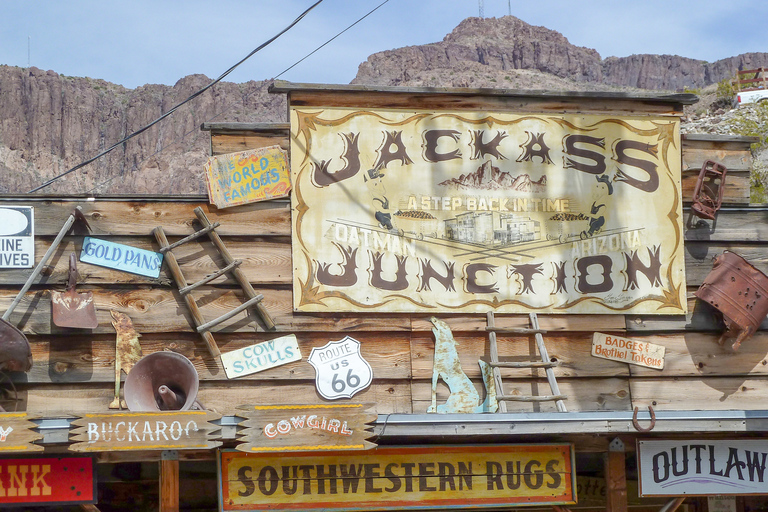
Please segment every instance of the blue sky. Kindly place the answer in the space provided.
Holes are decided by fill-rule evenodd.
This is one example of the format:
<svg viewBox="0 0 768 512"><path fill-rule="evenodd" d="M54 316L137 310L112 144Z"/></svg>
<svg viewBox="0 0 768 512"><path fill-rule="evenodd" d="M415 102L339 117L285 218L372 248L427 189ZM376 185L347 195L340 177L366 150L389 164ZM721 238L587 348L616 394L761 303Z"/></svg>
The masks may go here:
<svg viewBox="0 0 768 512"><path fill-rule="evenodd" d="M99 78L131 88L150 83L173 84L185 75L201 73L213 79L294 20L314 0L208 0L164 1L134 0L121 2L85 0L1 0L3 16L0 22L0 64L25 67L29 64L65 75ZM511 14L529 23L561 32L572 44L596 49L603 58L641 53L674 54L710 62L742 53L768 51L768 3L764 0L742 0L738 2L670 0L542 0L523 2L516 0L484 0L485 17L498 17ZM349 83L355 76L358 65L374 52L440 41L466 17L478 16L478 0L390 0L370 16L280 78L296 82ZM384 0L325 0L297 26L243 64L225 80L233 82L271 79L380 4Z"/></svg>

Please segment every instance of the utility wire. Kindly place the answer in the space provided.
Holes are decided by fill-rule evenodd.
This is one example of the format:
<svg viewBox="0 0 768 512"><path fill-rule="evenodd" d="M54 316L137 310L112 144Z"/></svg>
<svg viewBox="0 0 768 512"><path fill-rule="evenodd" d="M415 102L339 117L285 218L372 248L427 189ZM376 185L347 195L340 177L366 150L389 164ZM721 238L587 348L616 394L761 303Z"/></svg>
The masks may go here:
<svg viewBox="0 0 768 512"><path fill-rule="evenodd" d="M147 130L173 113L180 107L199 96L209 89L228 75L235 69L252 56L273 42L293 27L300 21L313 9L324 0L318 0L296 18L292 23L268 40L252 51L246 56L227 70L216 79L175 106L147 125L132 133L95 156L56 176L47 181L41 185L29 191L30 194L47 187L59 179L91 163L101 157L107 154L125 142Z"/></svg>
<svg viewBox="0 0 768 512"><path fill-rule="evenodd" d="M270 82L275 80L286 73L305 60L365 19L391 0L385 0L370 11L345 28L303 57L284 70L267 81ZM194 128L185 133L177 140L162 147L141 161L133 165L133 169L137 169L140 164L160 153L166 149L180 143L190 134L200 129ZM116 175L96 185L95 185L85 193L91 192L101 187L110 183L121 175ZM236 103L232 102L220 112L204 122L209 122L220 117L231 109ZM255 91L248 93L242 98L243 102L253 93L262 89L258 87Z"/></svg>

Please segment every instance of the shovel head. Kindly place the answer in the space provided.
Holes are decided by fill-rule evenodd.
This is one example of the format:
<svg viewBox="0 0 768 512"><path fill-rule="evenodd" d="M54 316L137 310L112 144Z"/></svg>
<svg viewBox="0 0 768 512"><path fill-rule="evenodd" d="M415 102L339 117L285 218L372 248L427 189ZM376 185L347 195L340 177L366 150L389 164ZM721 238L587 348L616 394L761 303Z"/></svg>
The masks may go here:
<svg viewBox="0 0 768 512"><path fill-rule="evenodd" d="M17 328L5 320L0 318L0 370L17 371L29 371L33 363L30 345L25 335Z"/></svg>
<svg viewBox="0 0 768 512"><path fill-rule="evenodd" d="M93 292L77 293L75 288L77 276L76 255L72 252L70 259L69 279L66 292L51 292L52 306L52 319L54 324L59 327L72 328L94 329L98 326L98 322L93 301Z"/></svg>

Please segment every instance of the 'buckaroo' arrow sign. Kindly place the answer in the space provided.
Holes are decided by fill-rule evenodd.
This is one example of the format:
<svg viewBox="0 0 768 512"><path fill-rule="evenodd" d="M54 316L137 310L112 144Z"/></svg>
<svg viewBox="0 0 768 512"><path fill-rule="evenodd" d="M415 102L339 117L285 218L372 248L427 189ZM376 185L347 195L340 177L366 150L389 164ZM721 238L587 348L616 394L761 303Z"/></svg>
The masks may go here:
<svg viewBox="0 0 768 512"><path fill-rule="evenodd" d="M75 428L71 433L74 443L69 447L70 451L83 452L149 450L209 449L220 446L222 442L211 439L213 432L220 430L220 426L209 422L220 419L221 415L207 411L166 411L161 413L149 412L128 412L97 414L86 414L72 423Z"/></svg>

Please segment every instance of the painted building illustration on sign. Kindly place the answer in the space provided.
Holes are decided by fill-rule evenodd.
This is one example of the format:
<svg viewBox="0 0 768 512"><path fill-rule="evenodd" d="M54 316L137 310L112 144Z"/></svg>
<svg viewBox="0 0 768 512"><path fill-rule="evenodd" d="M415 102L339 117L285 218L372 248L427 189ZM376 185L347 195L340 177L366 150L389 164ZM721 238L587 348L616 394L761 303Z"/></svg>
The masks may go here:
<svg viewBox="0 0 768 512"><path fill-rule="evenodd" d="M604 313L676 314L686 311L682 232L679 119L666 117L613 117L593 115L528 115L493 112L434 113L407 111L292 107L292 135L294 306L298 311L484 312L490 307L499 312Z"/></svg>

